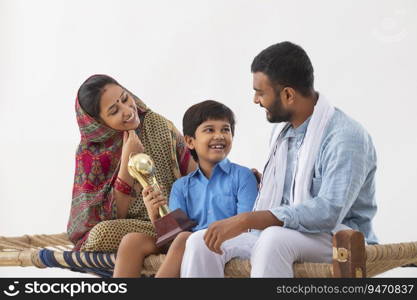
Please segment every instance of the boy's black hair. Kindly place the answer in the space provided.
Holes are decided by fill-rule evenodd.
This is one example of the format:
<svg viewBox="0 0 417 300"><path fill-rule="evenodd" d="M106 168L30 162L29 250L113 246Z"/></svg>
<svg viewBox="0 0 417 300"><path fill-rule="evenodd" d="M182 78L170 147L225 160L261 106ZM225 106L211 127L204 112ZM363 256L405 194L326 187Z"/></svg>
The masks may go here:
<svg viewBox="0 0 417 300"><path fill-rule="evenodd" d="M189 108L185 113L183 117L183 136L195 137L195 133L197 128L204 122L208 120L227 120L230 124L232 135L234 135L235 119L234 114L230 108L223 104L219 102L212 100L207 100L202 102L195 104ZM198 156L195 150L190 150L191 154L195 161L198 161Z"/></svg>
<svg viewBox="0 0 417 300"><path fill-rule="evenodd" d="M275 44L261 51L254 59L251 66L251 73L261 72L267 75L273 85L279 85L283 87L289 86L300 92L303 96L310 96L314 89L314 70L310 60L304 49L297 45L287 41Z"/></svg>

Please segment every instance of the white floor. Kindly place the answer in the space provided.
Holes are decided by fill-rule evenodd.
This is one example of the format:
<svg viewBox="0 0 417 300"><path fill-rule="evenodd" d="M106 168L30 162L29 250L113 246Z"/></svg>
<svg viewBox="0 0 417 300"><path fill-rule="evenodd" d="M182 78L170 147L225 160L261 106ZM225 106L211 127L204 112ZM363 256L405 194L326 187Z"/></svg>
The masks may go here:
<svg viewBox="0 0 417 300"><path fill-rule="evenodd" d="M86 274L72 271L55 268L40 269L33 267L0 267L0 277L22 278L23 277L32 277L63 278L71 277L82 278L98 278L90 274ZM381 274L375 277L393 277L397 278L406 277L410 277L417 278L417 267L412 268L408 267L406 268L397 268Z"/></svg>

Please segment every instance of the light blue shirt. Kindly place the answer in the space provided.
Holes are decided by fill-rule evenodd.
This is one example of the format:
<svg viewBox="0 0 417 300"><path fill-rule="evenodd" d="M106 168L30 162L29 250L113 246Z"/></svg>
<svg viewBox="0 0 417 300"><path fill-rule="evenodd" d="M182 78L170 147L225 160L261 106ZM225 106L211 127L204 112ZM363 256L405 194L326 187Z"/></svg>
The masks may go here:
<svg viewBox="0 0 417 300"><path fill-rule="evenodd" d="M294 187L292 186L294 171L297 160L297 153L301 146L311 117L309 117L304 123L295 129L291 126L288 127L284 133L284 139L288 139L288 143L287 164L284 184L282 204L286 205L290 205L290 196L293 191Z"/></svg>
<svg viewBox="0 0 417 300"><path fill-rule="evenodd" d="M334 114L330 120L323 136L317 158L315 162L311 191L312 198L296 205L289 203L292 179L297 157L296 155L305 135L309 119L296 129L290 128L284 134L284 138L289 138L287 160L287 165L282 202L280 206L270 210L278 219L284 222L284 227L308 233L333 232L347 227L364 233L367 244L377 244L377 238L373 231L372 220L376 213L377 207L375 197L376 152L370 136L360 124L350 118L339 109L335 109ZM274 178L263 178L263 185L267 184Z"/></svg>
<svg viewBox="0 0 417 300"><path fill-rule="evenodd" d="M209 180L199 168L193 172L175 181L172 187L169 199L169 208L172 210L179 208L183 210L189 218L197 222L197 225L191 231L195 231L206 228L213 222L233 216L239 213L252 211L257 194L257 181L252 171L248 168L232 163L226 158L217 164L213 169L211 178Z"/></svg>

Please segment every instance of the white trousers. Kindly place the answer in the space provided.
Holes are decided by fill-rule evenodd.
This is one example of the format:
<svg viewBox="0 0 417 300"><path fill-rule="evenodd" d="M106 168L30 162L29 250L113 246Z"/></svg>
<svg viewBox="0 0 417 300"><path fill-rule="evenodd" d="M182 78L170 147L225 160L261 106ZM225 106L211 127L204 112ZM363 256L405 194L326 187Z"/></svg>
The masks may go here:
<svg viewBox="0 0 417 300"><path fill-rule="evenodd" d="M332 261L332 235L327 233L309 234L296 231L278 226L271 226L262 231L259 235L252 233L244 233L223 243L221 249L224 254L220 255L208 249L203 238L206 230L196 231L188 238L181 268L181 277L224 277L224 266L231 259L236 257L244 259L250 259L251 265L251 277L269 277L284 278L293 277L293 262L315 262L328 263Z"/></svg>

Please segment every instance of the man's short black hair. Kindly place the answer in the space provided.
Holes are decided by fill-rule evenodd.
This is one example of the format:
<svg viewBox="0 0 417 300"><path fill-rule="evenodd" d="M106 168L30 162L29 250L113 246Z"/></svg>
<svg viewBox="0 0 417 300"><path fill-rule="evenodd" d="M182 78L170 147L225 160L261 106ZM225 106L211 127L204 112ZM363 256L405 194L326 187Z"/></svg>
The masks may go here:
<svg viewBox="0 0 417 300"><path fill-rule="evenodd" d="M299 46L287 41L275 44L261 51L254 59L251 66L251 73L261 72L267 75L272 84L284 87L288 86L293 88L305 96L310 96L314 89L314 72L313 67L309 58L305 51Z"/></svg>
<svg viewBox="0 0 417 300"><path fill-rule="evenodd" d="M197 128L204 122L208 120L227 120L230 124L232 135L234 135L235 119L234 114L230 108L223 104L219 102L212 100L207 100L202 102L195 104L188 109L185 113L183 117L183 136L195 137L195 133ZM190 150L191 154L196 162L198 160L198 156L195 150Z"/></svg>

